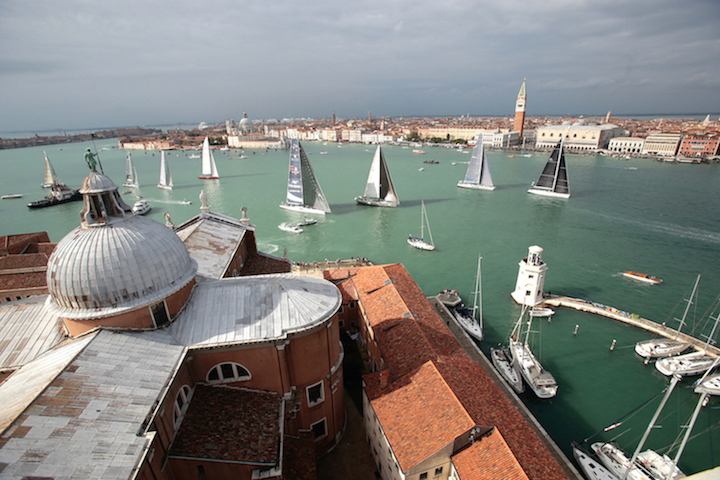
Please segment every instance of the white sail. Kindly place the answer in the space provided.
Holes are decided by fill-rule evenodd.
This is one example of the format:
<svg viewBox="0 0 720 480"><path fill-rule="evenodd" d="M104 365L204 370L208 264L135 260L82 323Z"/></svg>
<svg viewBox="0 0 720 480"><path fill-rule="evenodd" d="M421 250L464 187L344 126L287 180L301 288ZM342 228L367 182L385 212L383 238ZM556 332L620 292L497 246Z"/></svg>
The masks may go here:
<svg viewBox="0 0 720 480"><path fill-rule="evenodd" d="M300 143L297 139L293 139L291 145L289 163L289 170L286 203L279 205L283 208L290 210L320 214L331 213L330 207L315 176L311 165Z"/></svg>
<svg viewBox="0 0 720 480"><path fill-rule="evenodd" d="M396 194L382 150L380 146L378 146L375 153L368 177L364 194L363 196L355 198L356 202L367 205L376 206L397 207L400 203Z"/></svg>
<svg viewBox="0 0 720 480"><path fill-rule="evenodd" d="M420 237L409 236L407 241L413 247L424 250L434 250L435 246L430 229L429 222L425 208L424 201L421 201L421 214ZM429 238L429 242L425 241L425 228L427 225L427 229Z"/></svg>
<svg viewBox="0 0 720 480"><path fill-rule="evenodd" d="M214 157L210 148L209 143L208 137L206 137L203 143L202 154L201 173L199 178L204 179L218 179L219 177L215 162Z"/></svg>
<svg viewBox="0 0 720 480"><path fill-rule="evenodd" d="M496 188L493 184L489 169L486 153L484 147L482 134L477 134L475 138L476 143L469 163L465 178L457 183L458 187L474 189L493 190Z"/></svg>
<svg viewBox="0 0 720 480"><path fill-rule="evenodd" d="M52 165L49 160L45 151L44 150L45 170L45 179L43 185L42 183L43 188L50 188L53 184L58 182L56 174Z"/></svg>
<svg viewBox="0 0 720 480"><path fill-rule="evenodd" d="M570 194L566 166L564 149L563 145L564 141L564 136L551 154L539 178L527 192L538 195L562 198L569 198Z"/></svg>
<svg viewBox="0 0 720 480"><path fill-rule="evenodd" d="M126 158L126 179L122 186L131 187L137 187L139 186L137 178L137 173L133 164L132 157L129 151Z"/></svg>
<svg viewBox="0 0 720 480"><path fill-rule="evenodd" d="M161 153L161 159L160 180L157 186L160 188L165 189L171 190L173 187L173 183L169 165L165 157L165 153L163 150Z"/></svg>

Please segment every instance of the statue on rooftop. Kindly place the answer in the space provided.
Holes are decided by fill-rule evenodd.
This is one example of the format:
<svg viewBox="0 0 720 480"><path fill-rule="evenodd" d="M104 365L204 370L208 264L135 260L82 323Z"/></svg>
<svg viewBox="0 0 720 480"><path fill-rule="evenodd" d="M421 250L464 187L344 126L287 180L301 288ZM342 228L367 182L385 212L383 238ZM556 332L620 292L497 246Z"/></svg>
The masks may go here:
<svg viewBox="0 0 720 480"><path fill-rule="evenodd" d="M96 153L92 153L90 149L88 148L86 153L84 157L87 164L88 164L89 168L92 172L97 172L96 168L97 164L97 160L96 159L97 155Z"/></svg>

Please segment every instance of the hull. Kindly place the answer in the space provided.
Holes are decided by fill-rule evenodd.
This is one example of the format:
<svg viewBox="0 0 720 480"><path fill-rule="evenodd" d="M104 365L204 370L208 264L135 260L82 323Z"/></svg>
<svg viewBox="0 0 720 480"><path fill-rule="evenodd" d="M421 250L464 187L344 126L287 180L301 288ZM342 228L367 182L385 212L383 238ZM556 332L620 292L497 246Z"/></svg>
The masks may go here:
<svg viewBox="0 0 720 480"><path fill-rule="evenodd" d="M491 348L491 359L495 367L509 386L517 393L519 394L524 392L524 385L520 374L513 364L512 359L505 347L500 347L498 348Z"/></svg>
<svg viewBox="0 0 720 480"><path fill-rule="evenodd" d="M143 215L147 213L151 210L152 207L150 205L147 201L139 201L134 204L132 209L132 213L136 215Z"/></svg>
<svg viewBox="0 0 720 480"><path fill-rule="evenodd" d="M458 293L454 290L446 289L437 295L438 299L445 305L449 307L456 307L461 303L461 299Z"/></svg>
<svg viewBox="0 0 720 480"><path fill-rule="evenodd" d="M283 204L278 205L284 209L291 211L303 213L318 214L324 215L327 213L321 210L299 205Z"/></svg>
<svg viewBox="0 0 720 480"><path fill-rule="evenodd" d="M483 340L482 330L480 326L474 318L465 314L467 312L459 311L458 309L454 309L452 312L458 324L473 338L479 341Z"/></svg>
<svg viewBox="0 0 720 480"><path fill-rule="evenodd" d="M709 376L703 381L698 385L694 389L695 393L706 393L711 395L720 396L720 374L715 374Z"/></svg>
<svg viewBox="0 0 720 480"><path fill-rule="evenodd" d="M642 357L650 359L655 358L663 358L682 354L689 348L689 344L669 339L661 339L659 340L650 340L636 343L635 348L635 352Z"/></svg>
<svg viewBox="0 0 720 480"><path fill-rule="evenodd" d="M582 450L577 445L573 445L573 455L577 463L580 467L586 478L590 480L615 480L618 478L614 475L599 462L594 459Z"/></svg>
<svg viewBox="0 0 720 480"><path fill-rule="evenodd" d="M703 374L715 364L716 357L707 355L703 352L695 352L695 353L660 359L655 364L657 370L667 376L679 375L682 376L694 376Z"/></svg>
<svg viewBox="0 0 720 480"><path fill-rule="evenodd" d="M283 223L279 225L278 224L278 228L284 231L291 233L302 233L303 229L295 225L285 224L287 223Z"/></svg>
<svg viewBox="0 0 720 480"><path fill-rule="evenodd" d="M423 240L423 239L411 236L411 237L407 239L408 244L415 248L423 250L431 251L435 249L435 246L428 243Z"/></svg>
<svg viewBox="0 0 720 480"><path fill-rule="evenodd" d="M520 342L512 341L510 347L511 355L519 369L522 376L525 381L538 398L546 399L554 397L557 392L557 384L551 373L545 370L528 347Z"/></svg>
<svg viewBox="0 0 720 480"><path fill-rule="evenodd" d="M45 199L33 202L28 203L28 208L40 208L52 206L70 202L74 201L78 201L82 200L82 195L77 190L73 190L72 195L68 197L63 199L59 199L51 197L46 197Z"/></svg>
<svg viewBox="0 0 720 480"><path fill-rule="evenodd" d="M362 196L358 196L360 197L355 197L355 201L359 204L362 204L372 206L385 207L389 207L393 208L398 206L400 202L389 201L377 198L370 198Z"/></svg>
<svg viewBox="0 0 720 480"><path fill-rule="evenodd" d="M203 175L198 176L199 179L219 179L219 176Z"/></svg>
<svg viewBox="0 0 720 480"><path fill-rule="evenodd" d="M530 316L535 317L550 317L555 313L552 309L548 308L532 308L530 311Z"/></svg>
<svg viewBox="0 0 720 480"><path fill-rule="evenodd" d="M541 196L566 199L570 198L570 193L559 193L547 190L531 188L527 191L529 193Z"/></svg>
<svg viewBox="0 0 720 480"><path fill-rule="evenodd" d="M627 272L623 272L623 276L630 278L647 283L653 284L657 284L662 283L663 280L657 278L646 274L629 271L625 271Z"/></svg>
<svg viewBox="0 0 720 480"><path fill-rule="evenodd" d="M23 196L23 194L5 194L7 195L2 195L1 199L9 199L22 198Z"/></svg>
<svg viewBox="0 0 720 480"><path fill-rule="evenodd" d="M461 188L462 188L491 191L496 189L496 187L494 186L487 186L470 183L465 183L461 181L456 185Z"/></svg>

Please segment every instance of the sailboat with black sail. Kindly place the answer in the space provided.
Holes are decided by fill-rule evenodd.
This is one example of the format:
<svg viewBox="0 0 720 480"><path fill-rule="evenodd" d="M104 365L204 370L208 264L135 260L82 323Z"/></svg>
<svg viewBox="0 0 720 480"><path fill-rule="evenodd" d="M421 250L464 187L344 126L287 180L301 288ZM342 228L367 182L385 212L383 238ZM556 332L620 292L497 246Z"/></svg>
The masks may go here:
<svg viewBox="0 0 720 480"><path fill-rule="evenodd" d="M378 146L375 153L368 177L364 194L363 196L355 197L355 201L359 204L384 207L397 207L400 203L394 188L383 152L380 146Z"/></svg>
<svg viewBox="0 0 720 480"><path fill-rule="evenodd" d="M472 189L495 190L490 173L486 153L484 147L482 134L477 134L475 138L475 145L468 167L465 178L456 184L458 187Z"/></svg>
<svg viewBox="0 0 720 480"><path fill-rule="evenodd" d="M297 139L293 139L290 150L289 167L286 202L280 205L280 207L288 210L305 213L322 214L331 213L330 207L319 184L306 154L300 143Z"/></svg>
<svg viewBox="0 0 720 480"><path fill-rule="evenodd" d="M127 187L131 187L138 188L139 184L136 170L134 166L130 152L128 152L126 159L126 178L123 186Z"/></svg>
<svg viewBox="0 0 720 480"><path fill-rule="evenodd" d="M528 193L544 196L569 199L570 193L566 165L564 146L564 136L551 154L539 178L528 191Z"/></svg>
<svg viewBox="0 0 720 480"><path fill-rule="evenodd" d="M173 190L173 183L168 161L166 159L164 150L161 153L161 158L160 179L158 184L158 188L169 190Z"/></svg>

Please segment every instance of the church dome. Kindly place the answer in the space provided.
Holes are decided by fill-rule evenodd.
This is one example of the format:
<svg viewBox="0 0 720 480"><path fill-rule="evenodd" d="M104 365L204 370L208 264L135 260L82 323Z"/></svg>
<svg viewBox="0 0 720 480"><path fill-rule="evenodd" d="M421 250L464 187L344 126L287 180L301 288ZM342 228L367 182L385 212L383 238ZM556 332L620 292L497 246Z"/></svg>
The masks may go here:
<svg viewBox="0 0 720 480"><path fill-rule="evenodd" d="M117 315L159 302L181 289L194 279L198 264L191 259L185 246L175 232L156 221L129 213L117 208L117 202L107 193L115 186L107 176L91 173L84 183L82 191L86 204L94 208L102 203L103 214L107 221L97 222L86 220L100 216L92 210L82 215L85 220L58 243L48 262L47 283L50 296L45 304L50 313L69 319L98 319Z"/></svg>

